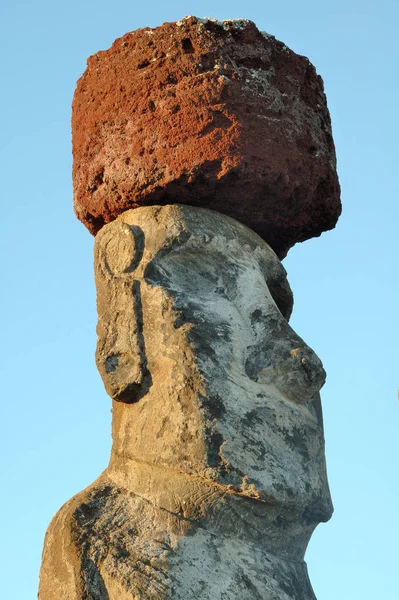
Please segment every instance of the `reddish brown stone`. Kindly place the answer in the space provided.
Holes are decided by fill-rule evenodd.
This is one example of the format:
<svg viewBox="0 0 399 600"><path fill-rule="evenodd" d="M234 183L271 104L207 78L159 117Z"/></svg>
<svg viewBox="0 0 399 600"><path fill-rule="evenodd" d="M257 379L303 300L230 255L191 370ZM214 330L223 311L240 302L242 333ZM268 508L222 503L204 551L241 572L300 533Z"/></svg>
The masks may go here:
<svg viewBox="0 0 399 600"><path fill-rule="evenodd" d="M125 210L151 204L183 203L211 208L240 220L258 233L283 257L293 244L318 235L334 226L341 211L340 194L330 120L322 81L307 58L297 55L272 36L261 33L251 21L241 20L219 22L188 17L177 23L167 23L155 29L140 29L117 39L109 50L99 52L88 59L88 67L78 83L73 102L73 175L75 212L93 234Z"/></svg>

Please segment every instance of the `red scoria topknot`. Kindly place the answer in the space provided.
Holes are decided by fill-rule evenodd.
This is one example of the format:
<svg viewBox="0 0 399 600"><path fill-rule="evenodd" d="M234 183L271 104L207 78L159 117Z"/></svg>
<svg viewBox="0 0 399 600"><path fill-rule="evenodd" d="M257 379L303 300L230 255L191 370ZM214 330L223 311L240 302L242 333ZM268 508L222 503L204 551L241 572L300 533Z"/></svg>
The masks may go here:
<svg viewBox="0 0 399 600"><path fill-rule="evenodd" d="M306 240L334 227L341 211L340 194L330 120L322 81L307 58L297 55L272 36L259 31L253 22L244 19L222 21L186 17L181 21L131 32L116 40L109 50L99 52L88 59L87 69L78 82L73 102L73 175L75 211L78 217L93 234L126 210L146 205L179 203L210 208L239 220L261 235L282 259L296 242Z"/></svg>

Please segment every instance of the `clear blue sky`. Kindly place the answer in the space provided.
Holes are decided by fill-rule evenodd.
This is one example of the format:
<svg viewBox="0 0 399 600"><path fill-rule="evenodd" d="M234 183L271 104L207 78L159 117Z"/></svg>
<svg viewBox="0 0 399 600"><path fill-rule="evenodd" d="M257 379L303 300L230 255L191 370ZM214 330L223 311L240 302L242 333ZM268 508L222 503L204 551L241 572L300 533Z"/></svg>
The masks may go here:
<svg viewBox="0 0 399 600"><path fill-rule="evenodd" d="M138 2L93 0L64 2L3 0L0 10L0 39L2 62L1 124L2 142L0 149L3 280L3 290L0 298L2 395L1 410L2 492L0 496L2 597L8 600L35 598L43 537L50 518L66 500L89 484L107 464L110 447L110 405L94 363L96 313L92 266L92 237L76 219L72 211L70 106L76 80L83 72L87 56L110 46L115 38L135 28L176 20L188 14L224 18L247 17L296 51L309 57L323 77L332 116L344 210L337 228L317 239L296 246L285 261L296 300L292 325L320 355L329 376L323 392L329 475L336 512L331 522L317 529L306 557L318 600L395 600L398 596L398 385L398 158L398 60L399 0L274 1Z"/></svg>

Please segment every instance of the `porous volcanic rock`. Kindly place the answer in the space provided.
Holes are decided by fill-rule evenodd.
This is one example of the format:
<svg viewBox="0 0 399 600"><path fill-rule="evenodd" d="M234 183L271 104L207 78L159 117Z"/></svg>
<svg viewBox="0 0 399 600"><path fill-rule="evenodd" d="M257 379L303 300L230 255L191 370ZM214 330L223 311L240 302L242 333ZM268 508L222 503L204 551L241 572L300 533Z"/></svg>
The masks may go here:
<svg viewBox="0 0 399 600"><path fill-rule="evenodd" d="M272 36L259 31L253 22L246 20L222 21L187 17L181 21L165 24L154 29L146 28L131 32L116 40L109 50L99 52L88 59L87 69L78 82L73 102L73 175L75 212L93 234L126 210L146 205L180 203L210 208L233 217L250 227L267 241L281 258L294 243L319 235L334 227L341 211L340 194L330 120L322 81L307 58L296 54Z"/></svg>

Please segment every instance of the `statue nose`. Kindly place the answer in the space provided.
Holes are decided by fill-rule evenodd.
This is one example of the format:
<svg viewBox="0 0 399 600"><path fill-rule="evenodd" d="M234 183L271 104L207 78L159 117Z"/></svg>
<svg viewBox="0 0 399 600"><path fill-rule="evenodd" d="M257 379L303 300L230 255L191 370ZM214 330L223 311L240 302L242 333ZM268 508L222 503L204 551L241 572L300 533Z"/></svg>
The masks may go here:
<svg viewBox="0 0 399 600"><path fill-rule="evenodd" d="M245 364L246 374L253 380L260 384L269 384L275 386L286 398L299 403L304 403L310 400L323 386L326 378L326 374L321 361L313 350L307 346L303 340L286 324L286 328L280 329L279 335L267 335L267 339L260 340L258 344L251 346L247 349L247 358Z"/></svg>
<svg viewBox="0 0 399 600"><path fill-rule="evenodd" d="M305 402L318 392L324 384L326 379L326 374L321 361L314 351L306 345L291 349L289 353L290 357L287 361L288 376L280 375L278 386L290 399L300 402Z"/></svg>

